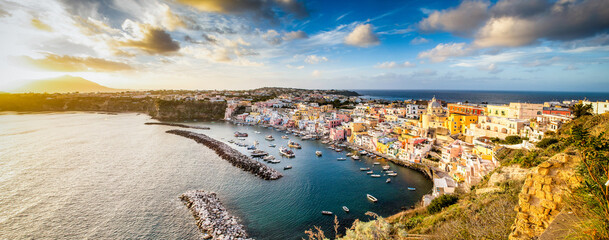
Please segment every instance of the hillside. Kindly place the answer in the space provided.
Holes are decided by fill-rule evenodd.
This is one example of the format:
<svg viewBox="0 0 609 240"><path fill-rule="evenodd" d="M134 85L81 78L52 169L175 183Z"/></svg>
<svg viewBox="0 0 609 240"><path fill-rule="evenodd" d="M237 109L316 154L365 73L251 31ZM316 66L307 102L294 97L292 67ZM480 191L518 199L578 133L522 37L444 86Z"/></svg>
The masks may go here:
<svg viewBox="0 0 609 240"><path fill-rule="evenodd" d="M538 149L527 152L506 151L500 153L502 165L467 193L458 193L435 199L428 207L405 211L388 218L382 218L369 222L355 222L342 239L361 239L365 238L386 239L609 239L609 195L604 184L608 179L607 165L609 165L609 114L594 116L584 116L562 126L558 133L547 135L544 144L538 144Z"/></svg>
<svg viewBox="0 0 609 240"><path fill-rule="evenodd" d="M28 83L12 91L18 93L61 93L78 92L82 93L95 92L119 92L124 90L109 88L83 78L66 75L67 76L63 76L51 79L36 80Z"/></svg>

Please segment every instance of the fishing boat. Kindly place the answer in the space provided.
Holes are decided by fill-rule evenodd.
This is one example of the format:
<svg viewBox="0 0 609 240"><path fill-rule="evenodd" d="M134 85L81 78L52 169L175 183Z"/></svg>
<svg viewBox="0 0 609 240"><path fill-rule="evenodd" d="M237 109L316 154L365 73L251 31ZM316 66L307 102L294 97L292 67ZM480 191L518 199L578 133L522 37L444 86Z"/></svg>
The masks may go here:
<svg viewBox="0 0 609 240"><path fill-rule="evenodd" d="M378 162L374 162L373 165L380 165L380 163Z"/></svg>
<svg viewBox="0 0 609 240"><path fill-rule="evenodd" d="M390 183L391 181L391 179L389 178L387 178L386 183Z"/></svg>
<svg viewBox="0 0 609 240"><path fill-rule="evenodd" d="M364 155L368 154L367 153L365 150L361 150L359 153L359 154Z"/></svg>
<svg viewBox="0 0 609 240"><path fill-rule="evenodd" d="M312 136L308 135L304 136L301 138L304 142L304 140L308 140L312 139Z"/></svg>
<svg viewBox="0 0 609 240"><path fill-rule="evenodd" d="M288 144L289 147L292 148L300 149L301 147L301 145L295 142L291 141L289 141Z"/></svg>
<svg viewBox="0 0 609 240"><path fill-rule="evenodd" d="M353 155L351 158L354 160L360 160L360 159L357 155Z"/></svg>
<svg viewBox="0 0 609 240"><path fill-rule="evenodd" d="M378 174L372 174L371 177L378 178L382 176Z"/></svg>
<svg viewBox="0 0 609 240"><path fill-rule="evenodd" d="M278 159L272 159L274 160L270 160L269 162L275 164L282 162Z"/></svg>
<svg viewBox="0 0 609 240"><path fill-rule="evenodd" d="M273 148L277 146L274 144L270 144L269 147L273 147Z"/></svg>
<svg viewBox="0 0 609 240"><path fill-rule="evenodd" d="M397 176L397 173L389 173L386 175L391 176Z"/></svg>
<svg viewBox="0 0 609 240"><path fill-rule="evenodd" d="M321 211L322 215L332 215L334 214L330 211L322 211L322 213Z"/></svg>
<svg viewBox="0 0 609 240"><path fill-rule="evenodd" d="M280 138L285 139L289 139L289 137L290 136L284 135Z"/></svg>
<svg viewBox="0 0 609 240"><path fill-rule="evenodd" d="M269 141L274 141L275 140L272 135L269 135L264 138Z"/></svg>
<svg viewBox="0 0 609 240"><path fill-rule="evenodd" d="M289 148L281 147L279 151L281 155L282 155L286 157L291 158L295 157L295 156L294 152L288 149Z"/></svg>
<svg viewBox="0 0 609 240"><path fill-rule="evenodd" d="M342 152L342 149L338 148L333 149L337 152Z"/></svg>
<svg viewBox="0 0 609 240"><path fill-rule="evenodd" d="M342 208L345 212L349 213L349 209L345 206L342 206Z"/></svg>
<svg viewBox="0 0 609 240"><path fill-rule="evenodd" d="M415 191L416 189L417 188L408 187L407 189L411 191Z"/></svg>
<svg viewBox="0 0 609 240"><path fill-rule="evenodd" d="M346 156L349 157L353 156L353 153L347 153Z"/></svg>
<svg viewBox="0 0 609 240"><path fill-rule="evenodd" d="M385 165L381 168L384 170L387 170L391 167L389 165Z"/></svg>
<svg viewBox="0 0 609 240"><path fill-rule="evenodd" d="M251 154L252 157L262 157L268 155L268 153L264 151L260 150L254 150Z"/></svg>
<svg viewBox="0 0 609 240"><path fill-rule="evenodd" d="M372 171L368 171L367 174L369 175L375 173Z"/></svg>
<svg viewBox="0 0 609 240"><path fill-rule="evenodd" d="M321 151L317 151L314 153L318 156L322 156L322 152Z"/></svg>
<svg viewBox="0 0 609 240"><path fill-rule="evenodd" d="M377 202L379 200L373 196L369 194L368 194L366 195L369 200L373 202Z"/></svg>
<svg viewBox="0 0 609 240"><path fill-rule="evenodd" d="M285 165L284 170L290 169L293 167L290 165L287 166L286 167Z"/></svg>
<svg viewBox="0 0 609 240"><path fill-rule="evenodd" d="M347 159L343 157L340 157L336 159L339 161L344 161Z"/></svg>
<svg viewBox="0 0 609 240"><path fill-rule="evenodd" d="M248 137L248 134L246 133L242 133L237 131L237 132L234 133L234 136L237 137Z"/></svg>
<svg viewBox="0 0 609 240"><path fill-rule="evenodd" d="M360 168L360 171L368 171L371 169L369 168Z"/></svg>
<svg viewBox="0 0 609 240"><path fill-rule="evenodd" d="M267 161L273 160L276 158L272 155L268 155L262 158L264 159L262 160Z"/></svg>

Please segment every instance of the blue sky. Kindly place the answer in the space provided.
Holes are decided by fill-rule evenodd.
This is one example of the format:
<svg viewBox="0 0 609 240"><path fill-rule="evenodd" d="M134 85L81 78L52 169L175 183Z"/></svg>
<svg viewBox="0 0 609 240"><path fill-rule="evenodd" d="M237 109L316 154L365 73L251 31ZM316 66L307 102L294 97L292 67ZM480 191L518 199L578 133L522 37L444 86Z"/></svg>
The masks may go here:
<svg viewBox="0 0 609 240"><path fill-rule="evenodd" d="M383 1L211 0L83 0L18 1L0 0L1 70L7 73L0 83L0 90L7 91L29 80L66 75L80 76L110 87L138 89L245 89L270 86L312 88L370 89L448 89L493 90L582 91L609 91L609 0L512 0L486 1Z"/></svg>

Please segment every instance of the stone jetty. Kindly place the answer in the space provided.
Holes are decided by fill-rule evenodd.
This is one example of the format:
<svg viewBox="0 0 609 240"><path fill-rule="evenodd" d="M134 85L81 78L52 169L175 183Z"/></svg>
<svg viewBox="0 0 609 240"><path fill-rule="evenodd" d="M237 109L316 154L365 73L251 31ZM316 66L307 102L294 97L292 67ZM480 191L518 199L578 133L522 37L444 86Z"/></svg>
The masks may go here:
<svg viewBox="0 0 609 240"><path fill-rule="evenodd" d="M205 130L211 130L209 129L211 128L207 127L191 126L182 124L172 123L154 122L148 122L144 124L147 125L161 125L177 127L186 128L198 129Z"/></svg>
<svg viewBox="0 0 609 240"><path fill-rule="evenodd" d="M180 198L191 211L195 219L199 230L210 236L204 236L201 238L213 237L213 239L226 240L249 239L244 226L240 224L238 218L229 214L220 201L216 194L212 192L208 192L201 190L191 190L181 195Z"/></svg>
<svg viewBox="0 0 609 240"><path fill-rule="evenodd" d="M276 170L262 163L252 159L222 142L214 139L204 134L181 130L170 130L165 132L192 139L212 149L222 158L228 161L234 166L238 167L246 171L248 171L265 180L275 180L281 178L283 175Z"/></svg>

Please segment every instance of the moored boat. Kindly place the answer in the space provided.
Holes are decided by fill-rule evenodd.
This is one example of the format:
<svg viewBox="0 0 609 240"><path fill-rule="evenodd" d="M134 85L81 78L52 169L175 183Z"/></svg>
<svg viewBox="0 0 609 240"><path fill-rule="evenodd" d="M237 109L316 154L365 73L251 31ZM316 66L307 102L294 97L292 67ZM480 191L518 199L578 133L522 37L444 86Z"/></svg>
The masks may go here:
<svg viewBox="0 0 609 240"><path fill-rule="evenodd" d="M342 206L342 208L345 212L349 213L350 210L345 206Z"/></svg>
<svg viewBox="0 0 609 240"><path fill-rule="evenodd" d="M371 169L369 168L360 168L360 171L368 171Z"/></svg>
<svg viewBox="0 0 609 240"><path fill-rule="evenodd" d="M322 211L322 213L321 211L322 215L332 215L334 214L330 211Z"/></svg>
<svg viewBox="0 0 609 240"><path fill-rule="evenodd" d="M248 134L246 133L242 133L237 131L237 132L234 133L234 136L237 137L248 137Z"/></svg>
<svg viewBox="0 0 609 240"><path fill-rule="evenodd" d="M274 160L276 158L272 155L268 155L264 157L263 160L266 161Z"/></svg>
<svg viewBox="0 0 609 240"><path fill-rule="evenodd" d="M386 175L391 176L397 176L397 173L389 173Z"/></svg>
<svg viewBox="0 0 609 240"><path fill-rule="evenodd" d="M275 140L272 135L269 135L264 138L269 141L274 141Z"/></svg>
<svg viewBox="0 0 609 240"><path fill-rule="evenodd" d="M375 173L372 171L368 171L367 174L369 175Z"/></svg>
<svg viewBox="0 0 609 240"><path fill-rule="evenodd" d="M366 195L369 200L373 202L377 202L379 200L373 196L369 194L368 194Z"/></svg>
<svg viewBox="0 0 609 240"><path fill-rule="evenodd" d="M260 150L254 150L251 154L252 157L262 157L268 155L268 153L264 151Z"/></svg>
<svg viewBox="0 0 609 240"><path fill-rule="evenodd" d="M384 170L387 170L391 167L389 165L385 165L381 168Z"/></svg>
<svg viewBox="0 0 609 240"><path fill-rule="evenodd" d="M317 151L314 153L318 156L322 156L322 152L321 151Z"/></svg>
<svg viewBox="0 0 609 240"><path fill-rule="evenodd" d="M339 161L344 161L347 159L343 157L340 157L336 159Z"/></svg>
<svg viewBox="0 0 609 240"><path fill-rule="evenodd" d="M281 147L279 151L281 155L285 156L286 157L291 158L295 157L295 156L294 152L284 147Z"/></svg>
<svg viewBox="0 0 609 240"><path fill-rule="evenodd" d="M391 179L389 178L387 178L386 183L390 183L391 181Z"/></svg>
<svg viewBox="0 0 609 240"><path fill-rule="evenodd" d="M371 177L378 178L382 176L378 174L372 174Z"/></svg>
<svg viewBox="0 0 609 240"><path fill-rule="evenodd" d="M295 142L291 141L289 141L288 144L289 147L292 148L300 149L301 147L301 145Z"/></svg>
<svg viewBox="0 0 609 240"><path fill-rule="evenodd" d="M270 160L269 162L275 164L279 163L282 161L278 159L272 159L274 160Z"/></svg>
<svg viewBox="0 0 609 240"><path fill-rule="evenodd" d="M408 187L408 190L413 191L417 190L415 189L417 188Z"/></svg>
<svg viewBox="0 0 609 240"><path fill-rule="evenodd" d="M373 162L373 165L380 165L380 162Z"/></svg>
<svg viewBox="0 0 609 240"><path fill-rule="evenodd" d="M287 166L286 167L285 165L284 170L290 169L293 167L290 165Z"/></svg>
<svg viewBox="0 0 609 240"><path fill-rule="evenodd" d="M352 158L354 160L360 160L360 159L357 155L353 155Z"/></svg>
<svg viewBox="0 0 609 240"><path fill-rule="evenodd" d="M289 139L289 137L290 136L284 135L280 138L285 139Z"/></svg>
<svg viewBox="0 0 609 240"><path fill-rule="evenodd" d="M270 144L269 147L276 147L276 145L274 144Z"/></svg>

